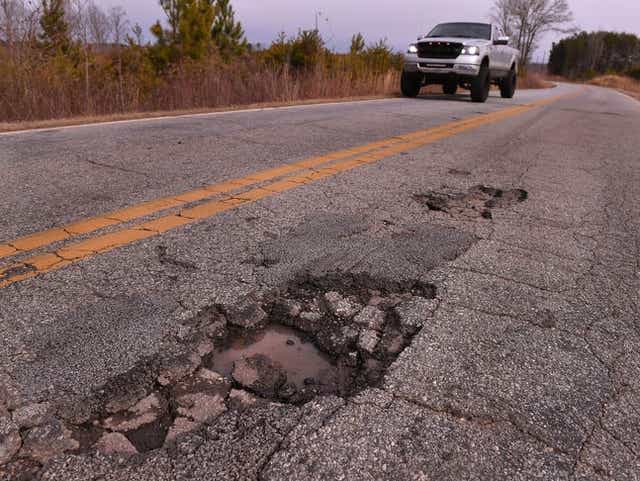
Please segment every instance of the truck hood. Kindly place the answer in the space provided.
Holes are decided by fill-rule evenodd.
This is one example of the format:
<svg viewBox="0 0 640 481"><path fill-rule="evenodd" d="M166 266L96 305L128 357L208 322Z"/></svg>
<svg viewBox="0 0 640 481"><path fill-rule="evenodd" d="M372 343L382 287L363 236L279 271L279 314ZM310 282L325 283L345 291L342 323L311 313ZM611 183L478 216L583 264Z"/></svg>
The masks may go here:
<svg viewBox="0 0 640 481"><path fill-rule="evenodd" d="M490 40L469 38L452 37L424 37L420 39L419 38L418 43L434 42L455 43L461 43L465 45L474 46L484 46L492 44Z"/></svg>

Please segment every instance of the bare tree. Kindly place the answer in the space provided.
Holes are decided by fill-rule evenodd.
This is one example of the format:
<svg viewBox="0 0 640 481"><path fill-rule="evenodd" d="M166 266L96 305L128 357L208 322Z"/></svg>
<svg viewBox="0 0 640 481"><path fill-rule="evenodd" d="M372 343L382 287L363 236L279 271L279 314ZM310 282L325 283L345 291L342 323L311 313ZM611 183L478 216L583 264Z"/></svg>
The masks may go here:
<svg viewBox="0 0 640 481"><path fill-rule="evenodd" d="M523 68L529 63L542 35L548 32L570 32L573 28L562 28L574 19L567 0L495 0L492 16L492 20L503 28L505 32L514 38L516 46L521 52L520 63Z"/></svg>
<svg viewBox="0 0 640 481"><path fill-rule="evenodd" d="M20 13L19 10L23 5L21 1L15 0L0 0L0 40L4 41L10 47L14 45L17 26L19 22L19 17Z"/></svg>
<svg viewBox="0 0 640 481"><path fill-rule="evenodd" d="M84 56L84 70L85 90L86 112L91 112L90 65L90 58L91 52L90 39L89 4L89 0L69 0L69 4L70 8L66 9L68 22L73 38L81 44Z"/></svg>
<svg viewBox="0 0 640 481"><path fill-rule="evenodd" d="M38 9L30 0L0 0L0 41L4 41L9 48L15 47L16 43L24 43L29 41L34 38L36 29Z"/></svg>
<svg viewBox="0 0 640 481"><path fill-rule="evenodd" d="M113 35L113 40L117 56L117 63L118 83L119 97L121 109L125 111L124 87L122 53L122 44L125 38L129 23L127 19L125 10L121 7L114 7L109 12L110 27Z"/></svg>
<svg viewBox="0 0 640 481"><path fill-rule="evenodd" d="M88 25L90 42L102 46L108 43L112 32L112 25L110 17L98 6L93 2L89 2L86 7L86 18Z"/></svg>
<svg viewBox="0 0 640 481"><path fill-rule="evenodd" d="M0 44L4 43L6 53L13 62L14 67L18 66L21 71L27 69L30 64L26 62L26 58L34 54L32 47L36 40L39 26L40 13L38 4L30 0L0 0Z"/></svg>
<svg viewBox="0 0 640 481"><path fill-rule="evenodd" d="M108 17L113 41L115 45L122 45L126 38L126 33L129 28L129 23L126 12L121 6L110 8Z"/></svg>
<svg viewBox="0 0 640 481"><path fill-rule="evenodd" d="M134 35L135 39L135 44L139 46L141 46L143 41L143 30L140 24L136 23L132 28L131 30Z"/></svg>
<svg viewBox="0 0 640 481"><path fill-rule="evenodd" d="M512 31L513 25L512 16L511 14L512 10L511 5L514 1L510 0L495 0L493 10L491 14L491 18L494 23L501 27L506 36L513 37L515 33Z"/></svg>
<svg viewBox="0 0 640 481"><path fill-rule="evenodd" d="M19 40L25 44L31 44L36 39L38 32L40 16L41 13L39 4L33 0L29 0L25 1L19 1L23 4L21 20L19 27Z"/></svg>

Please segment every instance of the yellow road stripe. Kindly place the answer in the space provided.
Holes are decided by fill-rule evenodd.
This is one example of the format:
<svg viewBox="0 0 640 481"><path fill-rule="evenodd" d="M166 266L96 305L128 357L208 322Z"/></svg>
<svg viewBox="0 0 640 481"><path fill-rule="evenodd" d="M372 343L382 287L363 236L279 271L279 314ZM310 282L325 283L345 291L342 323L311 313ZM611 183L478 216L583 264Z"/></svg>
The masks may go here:
<svg viewBox="0 0 640 481"><path fill-rule="evenodd" d="M107 227L130 221L176 207L206 199L219 194L224 194L261 182L268 181L281 176L334 161L398 144L403 144L406 149L421 145L428 138L432 141L444 138L473 126L482 125L487 122L489 116L498 116L502 113L507 114L529 108L525 105L462 120L439 126L406 134L356 147L250 174L244 177L223 182L187 192L146 202L99 216L80 221L64 226L26 236L0 245L0 259L44 247L53 243L68 240L79 235L85 235ZM556 101L554 97L532 105L538 106Z"/></svg>
<svg viewBox="0 0 640 481"><path fill-rule="evenodd" d="M149 230L154 232L161 233L166 232L175 228L191 223L190 219L174 215L170 215L168 216L162 217L142 224L137 227L143 230Z"/></svg>
<svg viewBox="0 0 640 481"><path fill-rule="evenodd" d="M421 145L427 135L432 140L443 138L472 126L481 125L487 121L486 116L480 116L443 125L348 149L251 174L241 178L223 182L180 194L150 201L64 226L37 233L0 245L0 259L20 253L24 253L81 235L157 213L161 211L206 199L219 194L228 193L261 182L267 181L291 173L331 162L337 160L397 144L404 143L406 148ZM499 111L489 115L497 114L505 111Z"/></svg>
<svg viewBox="0 0 640 481"><path fill-rule="evenodd" d="M309 167L323 163L320 159L335 158L345 152L360 152L362 155L337 162L325 167L296 174L260 187L236 194L221 200L211 201L183 210L178 215L172 214L122 230L94 237L63 247L54 252L35 256L0 270L0 288L48 272L53 271L101 253L161 234L170 230L208 218L218 214L297 187L392 156L408 149L420 147L465 131L512 117L558 100L579 94L580 92L573 94L556 96L539 102L519 106L430 129L401 136L367 145L375 145L378 150L373 152L364 146L297 163L292 165L305 165ZM290 166L284 166L272 170L287 171ZM246 179L246 185L253 185L250 181Z"/></svg>
<svg viewBox="0 0 640 481"><path fill-rule="evenodd" d="M7 245L0 245L0 258L5 257L7 257L13 255L18 252L14 247Z"/></svg>
<svg viewBox="0 0 640 481"><path fill-rule="evenodd" d="M250 174L245 177L222 182L191 191L142 203L99 216L76 222L65 226L44 231L20 238L0 245L0 259L44 247L57 242L68 240L74 237L91 233L104 228L127 222L172 208L183 206L189 203L200 201L220 194L224 194L308 168L321 165L339 159L352 156L365 151L374 150L389 143L390 141L372 143L361 147L341 151Z"/></svg>
<svg viewBox="0 0 640 481"><path fill-rule="evenodd" d="M66 239L70 235L62 229L52 229L50 230L24 237L10 243L8 247L12 247L18 251L29 251L44 245L46 245Z"/></svg>

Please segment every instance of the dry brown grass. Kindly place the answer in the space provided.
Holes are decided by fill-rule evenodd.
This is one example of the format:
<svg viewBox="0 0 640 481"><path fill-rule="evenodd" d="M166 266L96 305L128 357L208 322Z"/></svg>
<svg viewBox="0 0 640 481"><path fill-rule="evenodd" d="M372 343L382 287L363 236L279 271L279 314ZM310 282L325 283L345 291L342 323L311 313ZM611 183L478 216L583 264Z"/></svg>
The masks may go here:
<svg viewBox="0 0 640 481"><path fill-rule="evenodd" d="M337 65L330 68L320 65L315 68L300 70L269 65L250 58L229 64L222 63L213 58L197 63L180 64L162 76L146 71L134 75L125 74L120 83L117 77L107 71L95 71L86 86L80 77L59 68L28 70L15 61L3 61L0 57L0 121L7 125L56 121L77 123L78 119L138 118L156 113L206 111L259 104L288 104L320 99L333 99L369 96L392 95L398 91L399 73L393 69L382 71L372 66L353 68L348 65Z"/></svg>
<svg viewBox="0 0 640 481"><path fill-rule="evenodd" d="M606 75L589 80L588 84L593 85L615 89L623 92L639 100L640 100L640 82L630 77L615 75Z"/></svg>
<svg viewBox="0 0 640 481"><path fill-rule="evenodd" d="M533 72L531 72L521 76L518 80L518 88L525 90L530 89L546 89L555 87L555 84L542 74Z"/></svg>
<svg viewBox="0 0 640 481"><path fill-rule="evenodd" d="M190 116L190 115L209 114L256 109L279 108L294 106L315 105L359 101L375 100L395 97L400 94L389 94L383 95L359 96L338 98L327 98L303 100L288 102L276 102L236 105L218 108L183 109L179 110L143 112L137 112L96 116L75 117L63 119L15 122L0 122L0 133L14 132L37 129L46 129L120 121L152 119L156 118Z"/></svg>
<svg viewBox="0 0 640 481"><path fill-rule="evenodd" d="M211 78L204 78L206 85L198 85L197 79L181 77L170 85L165 86L162 93L152 105L129 105L134 110L127 112L107 112L88 115L76 115L72 113L48 119L39 119L11 122L0 122L0 132L13 132L22 130L56 128L70 126L128 120L150 119L168 116L182 116L248 109L273 108L290 106L378 99L399 96L399 75L395 72L379 75L371 75L356 82L348 76L334 76L327 79L321 71L312 73L309 77L293 78L281 73L277 78L264 79L259 89L257 81L239 91L234 88L230 79L223 77L224 81L213 82ZM519 88L523 89L552 88L554 84L545 80L538 74L531 74L520 78ZM422 93L441 94L443 88L437 84L425 88ZM40 111L40 115L46 116L47 112Z"/></svg>

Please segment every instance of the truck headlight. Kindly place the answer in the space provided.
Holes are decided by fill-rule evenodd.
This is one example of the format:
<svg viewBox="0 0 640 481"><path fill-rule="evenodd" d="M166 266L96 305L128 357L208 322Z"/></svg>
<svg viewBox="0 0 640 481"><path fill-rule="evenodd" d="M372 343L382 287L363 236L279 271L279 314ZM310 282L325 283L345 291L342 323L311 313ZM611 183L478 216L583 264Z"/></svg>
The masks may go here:
<svg viewBox="0 0 640 481"><path fill-rule="evenodd" d="M408 48L407 53L412 54L416 54L418 53L418 49L416 45L414 44L410 44Z"/></svg>
<svg viewBox="0 0 640 481"><path fill-rule="evenodd" d="M461 52L462 55L479 55L480 51L479 47L475 46L464 46Z"/></svg>

